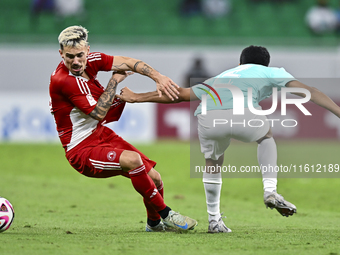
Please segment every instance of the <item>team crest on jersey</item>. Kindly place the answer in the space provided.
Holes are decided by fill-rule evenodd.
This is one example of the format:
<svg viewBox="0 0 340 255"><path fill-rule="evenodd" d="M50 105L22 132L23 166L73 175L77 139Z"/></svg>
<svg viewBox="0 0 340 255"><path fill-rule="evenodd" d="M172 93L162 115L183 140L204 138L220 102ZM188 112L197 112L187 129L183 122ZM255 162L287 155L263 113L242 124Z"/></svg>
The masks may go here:
<svg viewBox="0 0 340 255"><path fill-rule="evenodd" d="M97 102L96 101L91 94L87 94L89 95L86 95L86 97L90 105L91 106L95 105Z"/></svg>
<svg viewBox="0 0 340 255"><path fill-rule="evenodd" d="M116 152L114 151L110 151L109 153L108 151L107 157L109 161L114 161L116 157Z"/></svg>

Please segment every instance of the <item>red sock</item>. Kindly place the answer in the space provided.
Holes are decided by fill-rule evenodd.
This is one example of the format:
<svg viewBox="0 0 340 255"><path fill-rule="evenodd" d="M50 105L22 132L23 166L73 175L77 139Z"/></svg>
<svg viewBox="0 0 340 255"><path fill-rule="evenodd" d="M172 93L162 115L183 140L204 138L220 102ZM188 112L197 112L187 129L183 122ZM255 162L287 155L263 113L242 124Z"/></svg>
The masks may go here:
<svg viewBox="0 0 340 255"><path fill-rule="evenodd" d="M133 185L136 191L140 193L143 197L146 203L151 205L150 206L157 212L163 210L166 206L163 199L161 195L158 191L154 183L145 170L145 165L142 165L128 172Z"/></svg>
<svg viewBox="0 0 340 255"><path fill-rule="evenodd" d="M153 207L148 203L147 203L144 198L144 202L147 212L147 218L153 221L156 221L160 219L161 218L157 211L153 209ZM157 188L160 194L163 198L164 200L164 195L163 182L161 182L161 183Z"/></svg>
<svg viewBox="0 0 340 255"><path fill-rule="evenodd" d="M145 201L145 199L144 198L144 202L147 212L147 218L151 220L156 221L160 219L161 218L157 211L153 209L153 208L149 203ZM164 198L164 194L163 183L162 181L161 183L157 188L160 195Z"/></svg>
<svg viewBox="0 0 340 255"><path fill-rule="evenodd" d="M143 200L146 208L147 214L147 218L153 221L156 221L160 219L161 218L157 211L156 211L150 203L146 202L145 197Z"/></svg>

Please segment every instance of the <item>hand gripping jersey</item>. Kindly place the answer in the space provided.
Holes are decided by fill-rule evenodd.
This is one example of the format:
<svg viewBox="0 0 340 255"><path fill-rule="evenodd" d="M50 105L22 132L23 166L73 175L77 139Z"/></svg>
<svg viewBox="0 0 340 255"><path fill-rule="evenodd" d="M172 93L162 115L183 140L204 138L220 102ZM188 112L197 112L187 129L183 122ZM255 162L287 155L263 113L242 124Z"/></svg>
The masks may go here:
<svg viewBox="0 0 340 255"><path fill-rule="evenodd" d="M64 64L64 61L61 62L51 76L49 91L51 100L50 104L51 108L51 112L54 116L59 137L65 150L69 151L89 136L96 130L98 126L108 122L117 121L120 117L126 102L115 99L111 107L104 120L100 122L87 115L92 112L96 106L98 99L104 91L104 88L97 79L97 73L100 71L110 71L112 67L113 57L99 52L89 54L87 61L87 65L85 71L89 76L89 80L83 77L73 75Z"/></svg>

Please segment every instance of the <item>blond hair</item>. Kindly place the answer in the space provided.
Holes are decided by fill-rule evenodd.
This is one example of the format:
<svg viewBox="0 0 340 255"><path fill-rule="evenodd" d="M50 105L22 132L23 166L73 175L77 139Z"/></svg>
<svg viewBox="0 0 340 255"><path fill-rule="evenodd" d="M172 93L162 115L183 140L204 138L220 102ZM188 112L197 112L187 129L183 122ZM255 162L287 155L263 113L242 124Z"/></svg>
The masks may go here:
<svg viewBox="0 0 340 255"><path fill-rule="evenodd" d="M63 30L60 34L58 38L61 50L65 47L79 47L83 46L88 45L88 30L85 28L81 26L70 26Z"/></svg>

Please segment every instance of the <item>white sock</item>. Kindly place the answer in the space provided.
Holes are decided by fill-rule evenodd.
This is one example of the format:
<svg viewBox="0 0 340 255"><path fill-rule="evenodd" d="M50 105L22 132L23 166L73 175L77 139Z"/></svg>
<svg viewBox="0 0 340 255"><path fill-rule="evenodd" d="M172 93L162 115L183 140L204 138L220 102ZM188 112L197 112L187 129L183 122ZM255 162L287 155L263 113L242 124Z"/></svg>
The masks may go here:
<svg viewBox="0 0 340 255"><path fill-rule="evenodd" d="M267 138L269 139L264 139L258 146L257 154L258 158L258 162L261 167L262 172L263 184L264 191L274 192L277 188L277 172L273 171L277 165L277 151L276 144L273 138Z"/></svg>
<svg viewBox="0 0 340 255"><path fill-rule="evenodd" d="M220 198L221 188L222 184L221 173L213 174L208 173L204 173L203 176L203 180L206 197L207 211L209 215L209 222L212 220L218 221L219 220L221 216L220 211Z"/></svg>

